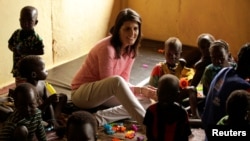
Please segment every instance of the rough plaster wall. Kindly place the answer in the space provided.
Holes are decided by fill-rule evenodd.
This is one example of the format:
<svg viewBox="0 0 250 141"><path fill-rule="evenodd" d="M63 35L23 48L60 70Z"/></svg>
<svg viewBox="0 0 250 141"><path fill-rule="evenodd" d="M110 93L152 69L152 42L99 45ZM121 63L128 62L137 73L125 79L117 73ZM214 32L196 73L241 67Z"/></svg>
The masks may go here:
<svg viewBox="0 0 250 141"><path fill-rule="evenodd" d="M107 31L113 4L113 0L97 0L93 1L89 0L88 1L76 0L73 2L70 0L53 0L52 5L52 9L58 9L56 10L52 10L53 26L53 48L54 54L53 58L55 64L60 64L79 57L83 55L88 53L88 52L97 41L107 35Z"/></svg>
<svg viewBox="0 0 250 141"><path fill-rule="evenodd" d="M225 0L211 0L207 1L193 0L149 0L128 0L128 6L135 9L142 17L143 22L142 28L144 37L150 39L165 41L168 37L173 36L179 37L183 43L187 45L196 46L196 40L199 34L206 32L213 34L217 39L223 39L227 41L230 45L230 50L235 58L241 45L245 43L250 41L250 25L250 13L249 9L250 1L246 0L231 1Z"/></svg>

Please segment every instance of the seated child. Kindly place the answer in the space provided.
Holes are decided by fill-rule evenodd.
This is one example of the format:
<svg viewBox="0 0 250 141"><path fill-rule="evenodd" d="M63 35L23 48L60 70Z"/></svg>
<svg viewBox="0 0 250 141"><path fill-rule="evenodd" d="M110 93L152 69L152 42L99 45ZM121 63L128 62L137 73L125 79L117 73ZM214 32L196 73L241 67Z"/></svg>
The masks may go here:
<svg viewBox="0 0 250 141"><path fill-rule="evenodd" d="M14 112L10 114L10 115L5 122L0 132L0 140L3 141L10 141L12 140L25 141L29 140L30 141L34 138L34 134L39 141L47 141L45 132L44 128L42 124L42 119L41 112L37 107L38 105L37 100L37 96L38 94L36 88L32 85L28 83L22 83L24 84L19 84L14 91L14 93L13 97L15 101L14 103L16 108L15 108Z"/></svg>
<svg viewBox="0 0 250 141"><path fill-rule="evenodd" d="M201 57L199 61L195 63L194 67L195 69L195 73L191 82L191 86L197 87L200 82L204 71L207 65L211 64L211 60L209 52L209 48L212 42L216 40L215 39L211 34L207 33L203 33L198 36L197 41L198 48L199 48L201 53Z"/></svg>
<svg viewBox="0 0 250 141"><path fill-rule="evenodd" d="M191 68L186 67L186 62L185 60L180 58L182 50L182 44L180 40L178 38L174 37L170 37L169 39L165 41L165 62L161 62L154 67L151 73L150 79L148 84L157 88L158 84L159 78L165 74L172 74L176 76L180 79L181 78L186 78L189 82L193 79L194 70ZM192 117L195 118L199 118L198 109L197 111L196 105L197 93L195 88L193 87L188 87L180 94L182 94L182 98L181 100L186 98L189 97L189 101L191 109ZM185 90L188 89L190 90Z"/></svg>
<svg viewBox="0 0 250 141"><path fill-rule="evenodd" d="M165 55L165 62L161 62L156 65L153 69L150 76L149 85L156 87L158 87L158 81L161 76L165 74L172 74L178 77L179 78L183 78L183 77L187 78L188 81L191 81L193 77L194 73L194 71L192 68L188 68L184 65L186 65L186 61L182 58L180 58L182 51L182 44L180 40L178 38L174 37L170 37L169 39L165 41L165 49L164 47Z"/></svg>
<svg viewBox="0 0 250 141"><path fill-rule="evenodd" d="M247 133L246 132L247 137L237 138L238 139L241 141L245 140L248 141L249 141L250 122L249 114L250 112L250 94L248 91L244 90L234 90L229 96L226 102L226 110L227 114L218 121L217 124L221 128L229 131L230 129L236 131L242 131L242 132L246 131ZM208 138L211 137L210 135Z"/></svg>
<svg viewBox="0 0 250 141"><path fill-rule="evenodd" d="M225 125L235 127L239 127L250 126L249 121L250 123L249 111L250 113L250 94L248 91L244 90L234 90L229 96L226 102L226 110L227 114L218 121L217 125Z"/></svg>
<svg viewBox="0 0 250 141"><path fill-rule="evenodd" d="M92 114L86 111L76 111L78 112L73 112L71 116L68 118L67 125L67 131L66 129L67 136L67 140L70 141L96 141L97 139L97 122L95 118L94 118Z"/></svg>
<svg viewBox="0 0 250 141"><path fill-rule="evenodd" d="M165 74L160 78L158 88L157 90L158 102L152 105L147 108L145 117L143 122L146 127L146 134L148 141L162 141L166 140L179 141L188 141L189 135L191 135L191 131L188 119L188 115L186 111L180 104L175 101L177 101L180 94L179 79L175 76L171 74Z"/></svg>
<svg viewBox="0 0 250 141"><path fill-rule="evenodd" d="M38 108L42 111L43 115L42 116L44 121L48 122L52 127L48 126L49 128L46 129L50 130L50 128L55 128L59 127L57 120L61 112L64 105L67 101L67 96L64 94L57 94L55 93L49 94L48 89L47 91L45 80L48 74L47 70L45 68L45 64L42 58L38 56L34 55L30 55L25 57L18 63L18 70L21 77L26 79L26 82L33 84L36 88L38 92L38 104L39 104ZM53 105L57 106L53 108Z"/></svg>
<svg viewBox="0 0 250 141"><path fill-rule="evenodd" d="M223 68L226 67L236 67L236 63L232 62L229 62L230 53L229 52L229 47L227 43L225 41L221 40L215 40L210 46L209 50L212 63L210 64L206 67L202 77L201 82L203 86L203 94L206 96L208 92L211 82L216 74Z"/></svg>

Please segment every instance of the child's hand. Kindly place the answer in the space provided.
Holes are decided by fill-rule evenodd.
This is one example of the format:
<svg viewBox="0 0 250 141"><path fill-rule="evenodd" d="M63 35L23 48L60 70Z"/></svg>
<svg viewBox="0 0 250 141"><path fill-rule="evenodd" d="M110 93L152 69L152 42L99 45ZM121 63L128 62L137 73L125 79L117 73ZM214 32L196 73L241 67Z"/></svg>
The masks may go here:
<svg viewBox="0 0 250 141"><path fill-rule="evenodd" d="M67 96L64 94L60 94L62 93L58 94L54 94L49 96L49 99L50 103L55 103L62 102L66 102L67 100Z"/></svg>
<svg viewBox="0 0 250 141"><path fill-rule="evenodd" d="M58 94L54 94L50 96L49 97L49 101L52 103L56 103L60 101L60 96Z"/></svg>
<svg viewBox="0 0 250 141"><path fill-rule="evenodd" d="M188 94L193 93L197 94L197 91L195 87L193 86L188 86L184 88L183 88L180 90L181 94L186 93Z"/></svg>

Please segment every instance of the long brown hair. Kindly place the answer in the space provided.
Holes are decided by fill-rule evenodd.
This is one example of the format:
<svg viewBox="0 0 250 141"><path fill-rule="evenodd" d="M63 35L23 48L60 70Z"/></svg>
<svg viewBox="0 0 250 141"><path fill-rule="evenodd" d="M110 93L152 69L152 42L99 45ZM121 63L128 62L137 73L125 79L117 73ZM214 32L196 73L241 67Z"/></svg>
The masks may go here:
<svg viewBox="0 0 250 141"><path fill-rule="evenodd" d="M127 55L128 54L133 54L132 58L135 58L137 56L139 44L141 39L141 18L139 14L135 11L129 8L125 8L119 13L116 19L115 24L112 28L111 32L112 36L111 39L111 43L114 47L116 52L116 58L120 58L121 52L122 43L120 39L119 31L124 22L129 21L134 21L138 23L139 29L139 33L137 38L134 44L130 46L131 47L126 50Z"/></svg>

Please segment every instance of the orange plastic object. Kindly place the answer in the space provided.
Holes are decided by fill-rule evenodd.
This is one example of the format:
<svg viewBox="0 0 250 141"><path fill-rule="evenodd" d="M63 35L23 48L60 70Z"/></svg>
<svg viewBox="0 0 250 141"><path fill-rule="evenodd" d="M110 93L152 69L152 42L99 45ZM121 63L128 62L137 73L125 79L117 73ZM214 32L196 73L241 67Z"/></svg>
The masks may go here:
<svg viewBox="0 0 250 141"><path fill-rule="evenodd" d="M125 132L126 131L126 127L117 125L113 126L112 129L116 132Z"/></svg>
<svg viewBox="0 0 250 141"><path fill-rule="evenodd" d="M131 139L135 137L135 131L131 130L127 131L125 134L125 138Z"/></svg>
<svg viewBox="0 0 250 141"><path fill-rule="evenodd" d="M123 141L118 138L113 138L112 141Z"/></svg>
<svg viewBox="0 0 250 141"><path fill-rule="evenodd" d="M185 78L180 78L179 84L182 89L188 87L189 84L187 79Z"/></svg>

